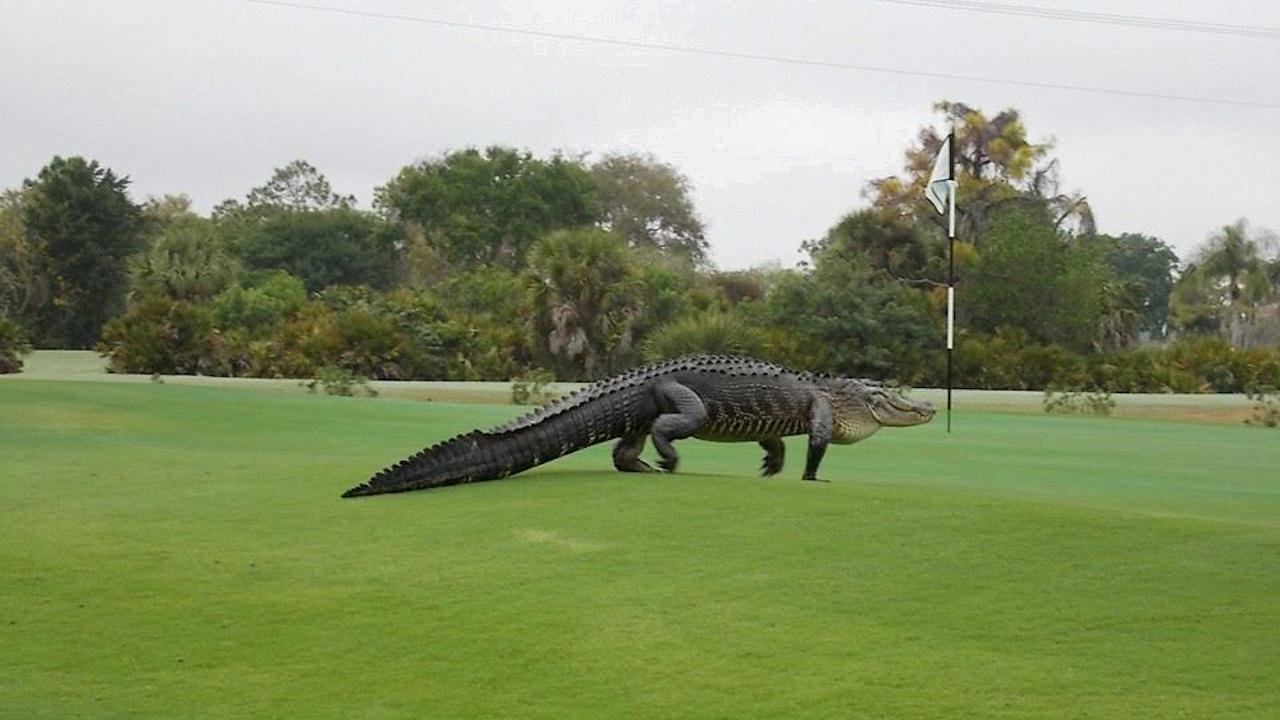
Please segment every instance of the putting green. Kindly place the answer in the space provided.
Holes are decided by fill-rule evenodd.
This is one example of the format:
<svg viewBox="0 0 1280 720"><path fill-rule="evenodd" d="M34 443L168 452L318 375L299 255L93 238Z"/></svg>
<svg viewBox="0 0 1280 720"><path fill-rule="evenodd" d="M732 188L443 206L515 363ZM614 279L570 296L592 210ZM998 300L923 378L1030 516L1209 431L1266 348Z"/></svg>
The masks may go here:
<svg viewBox="0 0 1280 720"><path fill-rule="evenodd" d="M1280 697L1280 432L1224 425L963 412L949 438L940 424L884 432L861 446L832 448L822 468L830 484L800 483L803 443L794 443L782 478L756 478L760 452L753 446L684 442L681 475L625 475L611 471L607 446L596 447L510 480L393 496L340 501L338 493L428 442L511 418L519 408L323 397L165 384L21 380L0 383L0 716L19 718L497 717L550 718L1277 717Z"/></svg>

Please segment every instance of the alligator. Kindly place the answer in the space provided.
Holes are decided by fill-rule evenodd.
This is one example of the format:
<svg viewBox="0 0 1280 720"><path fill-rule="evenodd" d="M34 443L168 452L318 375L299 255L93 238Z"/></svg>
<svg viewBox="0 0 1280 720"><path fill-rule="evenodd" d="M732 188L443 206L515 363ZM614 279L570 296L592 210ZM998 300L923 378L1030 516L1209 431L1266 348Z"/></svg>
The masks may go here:
<svg viewBox="0 0 1280 720"><path fill-rule="evenodd" d="M765 450L761 474L771 476L782 470L785 450L783 436L808 434L808 451L802 480L818 481L817 471L829 443L850 444L865 439L884 426L909 426L927 423L935 414L930 404L909 399L879 382L801 372L752 358L729 356L691 356L641 367L592 384L523 417L487 431L475 430L428 448L374 475L368 482L345 491L343 498L434 488L507 477L600 442L617 439L612 455L616 469L628 472L656 471L640 457L649 436L659 456L658 467L674 473L680 460L672 442L688 437L725 442L755 441Z"/></svg>

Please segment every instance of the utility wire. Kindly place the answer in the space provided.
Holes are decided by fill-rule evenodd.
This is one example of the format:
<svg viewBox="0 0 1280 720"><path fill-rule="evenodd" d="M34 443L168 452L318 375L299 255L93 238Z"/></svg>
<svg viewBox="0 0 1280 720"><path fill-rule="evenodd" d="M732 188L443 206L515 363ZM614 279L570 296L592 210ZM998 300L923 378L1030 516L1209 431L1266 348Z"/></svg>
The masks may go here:
<svg viewBox="0 0 1280 720"><path fill-rule="evenodd" d="M932 72L891 67L847 63L797 57L723 50L693 46L637 41L574 33L545 31L518 27L457 21L421 16L359 10L284 0L237 0L244 3L365 18L407 22L443 27L610 46L801 66L915 77L919 77L1129 97L1168 100L1229 106L1280 109L1280 103L1243 100L1131 90L1122 90L1080 85L1006 79L971 75Z"/></svg>
<svg viewBox="0 0 1280 720"><path fill-rule="evenodd" d="M936 8L1069 21L1217 34L1280 40L1280 28L1229 24L1135 15L1081 11L1039 6L1033 6L973 0L869 0L875 2L931 8Z"/></svg>

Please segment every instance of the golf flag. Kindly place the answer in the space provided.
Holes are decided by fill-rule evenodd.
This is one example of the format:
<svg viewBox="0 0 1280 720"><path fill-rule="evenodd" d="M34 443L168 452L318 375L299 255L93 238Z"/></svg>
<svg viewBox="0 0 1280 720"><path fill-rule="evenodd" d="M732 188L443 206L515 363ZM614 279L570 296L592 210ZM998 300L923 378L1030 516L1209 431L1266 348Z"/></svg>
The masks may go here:
<svg viewBox="0 0 1280 720"><path fill-rule="evenodd" d="M925 190L926 196L939 214L947 214L950 197L953 191L952 162L952 135L948 135L941 145Z"/></svg>
<svg viewBox="0 0 1280 720"><path fill-rule="evenodd" d="M954 262L956 182L954 178L953 148L954 130L941 144L925 189L926 197L939 213L947 215L948 253L947 312L947 332L946 339L947 361L946 379L947 389L947 433L951 431L952 392L953 384L952 372L953 364L955 308L955 281Z"/></svg>

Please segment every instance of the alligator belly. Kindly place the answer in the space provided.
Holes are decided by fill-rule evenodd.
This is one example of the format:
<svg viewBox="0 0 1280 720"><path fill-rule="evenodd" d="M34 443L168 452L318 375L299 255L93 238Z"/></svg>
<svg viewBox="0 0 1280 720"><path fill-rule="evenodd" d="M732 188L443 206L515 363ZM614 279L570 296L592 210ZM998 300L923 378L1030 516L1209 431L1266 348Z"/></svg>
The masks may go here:
<svg viewBox="0 0 1280 720"><path fill-rule="evenodd" d="M762 437L752 436L733 435L715 434L703 432L698 432L693 437L697 439L714 442L724 442L728 443L735 442L754 442L765 438Z"/></svg>
<svg viewBox="0 0 1280 720"><path fill-rule="evenodd" d="M804 429L797 427L798 423L782 419L748 417L740 419L708 423L693 435L699 439L718 442L750 442L804 433Z"/></svg>

